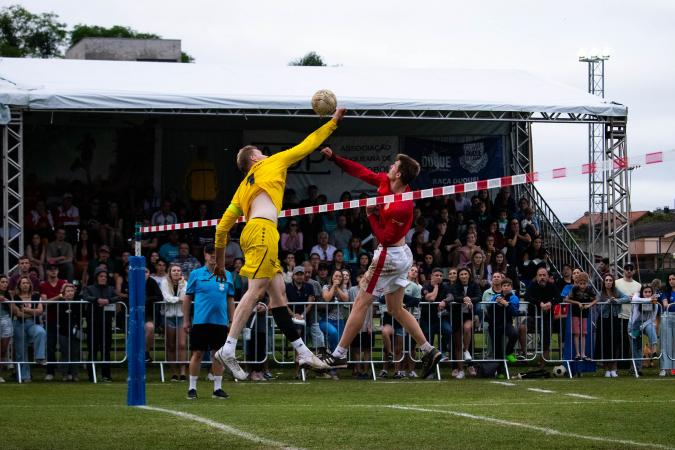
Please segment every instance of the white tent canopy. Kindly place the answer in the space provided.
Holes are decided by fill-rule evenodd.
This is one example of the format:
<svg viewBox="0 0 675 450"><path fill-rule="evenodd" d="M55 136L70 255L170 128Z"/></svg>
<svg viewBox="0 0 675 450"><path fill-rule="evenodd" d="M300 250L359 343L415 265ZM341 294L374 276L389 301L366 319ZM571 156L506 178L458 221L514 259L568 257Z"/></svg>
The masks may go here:
<svg viewBox="0 0 675 450"><path fill-rule="evenodd" d="M581 90L539 78L525 72L509 70L417 69L360 68L342 67L251 67L199 64L43 59L1 58L0 63L0 105L26 107L33 110L86 110L238 109L308 110L312 93L325 87L335 92L340 105L354 110L473 111L589 114L603 116L627 116L627 107L589 94Z"/></svg>

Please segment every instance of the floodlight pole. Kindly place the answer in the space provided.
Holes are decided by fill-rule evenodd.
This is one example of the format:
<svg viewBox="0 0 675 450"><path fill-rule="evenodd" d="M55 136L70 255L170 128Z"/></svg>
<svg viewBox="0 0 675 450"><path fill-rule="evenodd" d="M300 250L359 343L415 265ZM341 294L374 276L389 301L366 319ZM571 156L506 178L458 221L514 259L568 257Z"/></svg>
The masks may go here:
<svg viewBox="0 0 675 450"><path fill-rule="evenodd" d="M589 215L588 230L588 255L591 262L595 264L597 255L603 258L607 256L607 241L605 233L608 218L607 214L608 194L605 170L589 170L589 198L588 211ZM609 59L609 55L579 55L579 61L588 64L588 92L603 98L605 93L605 82L604 73L605 61ZM589 123L588 128L588 157L589 167L601 168L607 156L604 124Z"/></svg>

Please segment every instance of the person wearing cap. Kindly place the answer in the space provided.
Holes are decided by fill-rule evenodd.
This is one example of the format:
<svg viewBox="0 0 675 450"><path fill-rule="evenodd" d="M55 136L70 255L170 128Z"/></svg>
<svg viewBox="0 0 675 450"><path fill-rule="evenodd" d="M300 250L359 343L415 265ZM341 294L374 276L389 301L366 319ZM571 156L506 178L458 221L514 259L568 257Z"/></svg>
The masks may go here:
<svg viewBox="0 0 675 450"><path fill-rule="evenodd" d="M73 195L70 193L65 193L62 200L62 204L57 207L56 221L58 226L63 227L66 232L68 242L76 242L77 238L77 233L80 223L80 213L78 208L73 203Z"/></svg>
<svg viewBox="0 0 675 450"><path fill-rule="evenodd" d="M59 279L59 274L58 265L51 263L47 263L45 267L47 278L40 285L40 301L54 302L60 299L63 285L64 286L67 280ZM47 358L48 362L52 362L56 361L56 346L58 338L57 331L58 309L62 306L48 303L44 305L46 312L46 321L45 326L47 334ZM55 365L51 364L47 366L45 380L49 381L53 380L55 372Z"/></svg>
<svg viewBox="0 0 675 450"><path fill-rule="evenodd" d="M114 280L115 268L115 261L110 256L111 252L109 247L106 245L101 245L98 250L98 257L89 261L87 269L83 274L82 286L86 286L90 284L94 284L96 281L94 276L96 269L102 266L105 267L108 274L108 282L112 285Z"/></svg>
<svg viewBox="0 0 675 450"><path fill-rule="evenodd" d="M59 273L61 277L71 281L74 275L74 267L73 263L74 259L74 253L72 245L66 241L66 230L62 225L56 228L55 236L55 240L47 245L46 258L48 263L57 264L59 268Z"/></svg>
<svg viewBox="0 0 675 450"><path fill-rule="evenodd" d="M302 266L295 266L292 272L292 278L291 282L286 284L286 295L288 299L288 309L294 319L296 329L303 340L307 341L306 330L306 325L305 318L309 316L313 306L311 303L315 302L315 295L314 288L309 284L305 282L305 268ZM296 361L296 375L299 368Z"/></svg>
<svg viewBox="0 0 675 450"><path fill-rule="evenodd" d="M97 267L94 272L92 284L85 287L82 292L82 299L90 303L86 317L88 325L87 334L88 338L89 360L94 362L100 352L101 361L106 362L110 361L110 352L112 341L112 324L114 312L108 310L108 306L118 302L114 287L109 284L107 268L103 267ZM110 364L102 364L102 382L112 382ZM94 376L91 365L88 364L89 380L94 382Z"/></svg>

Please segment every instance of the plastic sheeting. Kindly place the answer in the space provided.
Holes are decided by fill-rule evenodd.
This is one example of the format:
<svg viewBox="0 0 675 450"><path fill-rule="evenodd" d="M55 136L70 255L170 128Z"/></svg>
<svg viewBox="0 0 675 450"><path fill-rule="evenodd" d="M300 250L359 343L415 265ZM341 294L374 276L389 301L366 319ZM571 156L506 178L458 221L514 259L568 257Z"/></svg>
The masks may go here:
<svg viewBox="0 0 675 450"><path fill-rule="evenodd" d="M506 70L426 69L400 69L333 67L251 67L195 64L78 60L1 58L0 63L0 104L25 107L38 110L118 109L125 110L148 109L240 109L310 110L310 97L318 89L330 89L336 93L340 105L351 109L372 110L505 111L544 113L584 113L608 116L626 116L626 107L589 94L581 90L536 77L526 72Z"/></svg>

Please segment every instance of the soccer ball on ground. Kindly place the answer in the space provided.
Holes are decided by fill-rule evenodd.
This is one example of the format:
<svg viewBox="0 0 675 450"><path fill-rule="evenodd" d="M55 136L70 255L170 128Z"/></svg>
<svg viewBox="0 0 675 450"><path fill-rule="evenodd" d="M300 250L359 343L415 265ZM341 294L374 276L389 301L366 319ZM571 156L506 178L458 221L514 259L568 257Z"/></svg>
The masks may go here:
<svg viewBox="0 0 675 450"><path fill-rule="evenodd" d="M553 368L553 376L556 377L562 377L566 376L567 372L567 370L564 365L558 365Z"/></svg>
<svg viewBox="0 0 675 450"><path fill-rule="evenodd" d="M337 104L337 100L335 95L331 90L323 89L318 91L312 96L311 103L313 111L320 116L325 116L332 115L336 110Z"/></svg>

